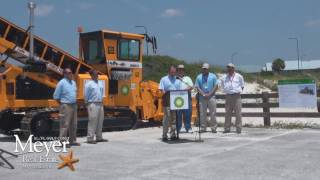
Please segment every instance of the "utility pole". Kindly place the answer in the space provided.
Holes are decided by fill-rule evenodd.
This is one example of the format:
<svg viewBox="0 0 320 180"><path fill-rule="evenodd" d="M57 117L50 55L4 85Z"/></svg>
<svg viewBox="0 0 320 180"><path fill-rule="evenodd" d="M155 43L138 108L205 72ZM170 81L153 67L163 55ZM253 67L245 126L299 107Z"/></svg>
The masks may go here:
<svg viewBox="0 0 320 180"><path fill-rule="evenodd" d="M297 54L298 68L298 72L300 69L300 60L299 45L299 41L297 37L292 37L287 39L296 40L296 48Z"/></svg>
<svg viewBox="0 0 320 180"><path fill-rule="evenodd" d="M233 54L232 52L231 59L231 63L235 64L234 63L234 56L238 54L239 53L235 52Z"/></svg>
<svg viewBox="0 0 320 180"><path fill-rule="evenodd" d="M146 27L147 26L139 25L134 26L137 28L144 28L145 32L145 37L149 36L148 35L148 31ZM147 50L146 48L147 52L147 57L148 55L148 43L146 39L146 44Z"/></svg>
<svg viewBox="0 0 320 180"><path fill-rule="evenodd" d="M30 54L29 57L32 62L34 59L34 36L33 38L34 31L33 33L34 27L34 11L36 7L36 4L34 2L30 2L28 3L29 13L29 50Z"/></svg>

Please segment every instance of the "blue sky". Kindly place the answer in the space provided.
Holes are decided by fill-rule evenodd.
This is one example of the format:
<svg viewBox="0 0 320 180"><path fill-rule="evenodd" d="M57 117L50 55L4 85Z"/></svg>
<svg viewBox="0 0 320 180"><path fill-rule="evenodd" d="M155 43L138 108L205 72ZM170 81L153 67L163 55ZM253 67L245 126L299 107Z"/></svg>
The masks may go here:
<svg viewBox="0 0 320 180"><path fill-rule="evenodd" d="M143 33L142 29L133 27L137 25L146 25L150 33L158 37L159 54L172 56L189 61L207 61L213 64L223 65L230 61L231 54L235 52L234 61L236 65L256 65L260 66L266 62L279 57L286 59L296 59L296 45L294 40L288 40L288 37L298 37L300 41L301 52L303 60L312 59L320 59L320 0L205 0L104 0L89 1L61 0L57 1L41 0L36 0L37 5L36 22L36 34L64 49L72 54L77 56L78 42L77 27L81 25L85 31L92 31L105 28L120 31ZM2 0L0 11L1 16L23 27L27 27L28 21L27 0Z"/></svg>

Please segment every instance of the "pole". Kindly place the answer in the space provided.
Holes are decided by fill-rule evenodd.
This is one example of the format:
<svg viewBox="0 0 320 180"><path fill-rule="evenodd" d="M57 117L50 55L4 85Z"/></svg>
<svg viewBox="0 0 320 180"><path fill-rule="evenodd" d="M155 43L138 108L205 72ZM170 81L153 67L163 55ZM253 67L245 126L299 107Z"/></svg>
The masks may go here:
<svg viewBox="0 0 320 180"><path fill-rule="evenodd" d="M201 125L200 121L201 123L200 112L200 107L199 98L200 96L199 91L196 96L197 104L197 108L198 122L198 126L199 130L198 128L199 132L198 130L199 136L199 142L203 141L201 139Z"/></svg>
<svg viewBox="0 0 320 180"><path fill-rule="evenodd" d="M299 46L299 41L297 37L292 37L294 38L287 38L289 39L296 40L296 48L297 54L298 68L298 72L300 69L300 61Z"/></svg>
<svg viewBox="0 0 320 180"><path fill-rule="evenodd" d="M231 63L235 64L234 63L233 60L235 55L237 55L237 52L233 52L235 53L232 53L231 58Z"/></svg>
<svg viewBox="0 0 320 180"><path fill-rule="evenodd" d="M145 30L145 35L148 36L148 32L146 27L144 26L143 26ZM146 40L147 53L147 57L148 55L148 42Z"/></svg>
<svg viewBox="0 0 320 180"><path fill-rule="evenodd" d="M296 39L297 52L298 66L298 72L300 68L300 60L299 47L299 42L297 38Z"/></svg>
<svg viewBox="0 0 320 180"><path fill-rule="evenodd" d="M29 50L30 54L29 56L30 60L34 61L34 39L33 35L34 25L34 9L36 8L36 4L34 2L30 2L28 3L29 13L29 29L30 27L29 32Z"/></svg>
<svg viewBox="0 0 320 180"><path fill-rule="evenodd" d="M176 118L176 130L177 136L177 140L179 140L179 130L178 126L179 128L178 115L178 110L175 110Z"/></svg>
<svg viewBox="0 0 320 180"><path fill-rule="evenodd" d="M264 121L264 127L270 127L271 123L270 117L270 113L269 98L268 92L262 92L262 98L264 106L263 105Z"/></svg>
<svg viewBox="0 0 320 180"><path fill-rule="evenodd" d="M138 26L134 26L137 27L144 28L145 32L145 36L147 37L148 35L148 31L146 27L141 25L136 25ZM147 49L146 47L147 53L147 57L148 55L148 43L146 39L146 45Z"/></svg>

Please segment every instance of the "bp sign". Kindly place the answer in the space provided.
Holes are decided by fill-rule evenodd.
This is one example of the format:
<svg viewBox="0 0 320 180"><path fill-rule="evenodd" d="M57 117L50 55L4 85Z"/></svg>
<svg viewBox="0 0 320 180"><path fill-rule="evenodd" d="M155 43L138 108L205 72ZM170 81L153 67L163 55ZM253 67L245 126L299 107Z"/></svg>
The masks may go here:
<svg viewBox="0 0 320 180"><path fill-rule="evenodd" d="M121 94L124 95L128 95L130 90L128 85L123 85L121 88Z"/></svg>
<svg viewBox="0 0 320 180"><path fill-rule="evenodd" d="M174 102L175 106L179 108L183 107L184 103L184 99L181 97L176 97L174 100Z"/></svg>
<svg viewBox="0 0 320 180"><path fill-rule="evenodd" d="M188 91L171 91L170 94L170 109L173 110L178 110L187 109L189 108L188 99Z"/></svg>

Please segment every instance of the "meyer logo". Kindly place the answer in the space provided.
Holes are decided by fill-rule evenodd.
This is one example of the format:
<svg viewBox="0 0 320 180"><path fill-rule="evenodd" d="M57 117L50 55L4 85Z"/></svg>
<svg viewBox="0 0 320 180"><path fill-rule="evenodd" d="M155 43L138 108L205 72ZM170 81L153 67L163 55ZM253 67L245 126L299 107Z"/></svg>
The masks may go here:
<svg viewBox="0 0 320 180"><path fill-rule="evenodd" d="M23 145L18 135L14 135L14 136L16 139L16 146L14 152L21 152L25 152L27 149L29 153L32 153L37 152L35 153L40 153L45 151L47 157L49 155L50 151L52 151L56 153L63 152L67 152L66 147L67 144L69 144L69 142L63 141L64 142L59 141L55 141L45 142L37 141L33 142L32 140L34 136L32 135L31 134L23 147ZM18 147L20 147L20 151L18 149ZM62 146L62 150L61 148Z"/></svg>
<svg viewBox="0 0 320 180"><path fill-rule="evenodd" d="M14 152L22 154L22 166L26 168L40 169L44 169L53 168L61 169L68 166L71 171L75 170L73 164L79 162L79 159L74 159L72 150L67 151L67 146L69 143L68 138L43 137L35 137L31 134L26 141L21 141L18 135L14 135L16 141L15 148ZM63 154L65 153L69 154L65 156Z"/></svg>

